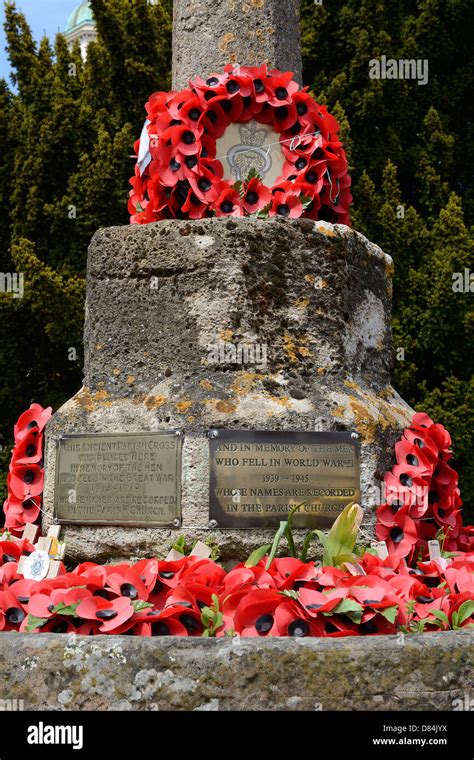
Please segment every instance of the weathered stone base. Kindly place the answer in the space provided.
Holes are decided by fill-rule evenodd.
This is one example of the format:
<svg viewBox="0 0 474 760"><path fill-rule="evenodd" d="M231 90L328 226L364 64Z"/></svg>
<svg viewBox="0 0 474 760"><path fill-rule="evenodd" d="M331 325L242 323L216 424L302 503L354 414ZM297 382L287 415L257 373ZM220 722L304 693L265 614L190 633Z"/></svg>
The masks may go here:
<svg viewBox="0 0 474 760"><path fill-rule="evenodd" d="M26 710L277 710L452 710L472 690L474 658L474 633L465 631L418 635L331 639L232 639L138 638L122 636L77 637L73 635L0 633L0 678L5 687L4 697L23 700Z"/></svg>
<svg viewBox="0 0 474 760"><path fill-rule="evenodd" d="M226 426L224 416L210 412L202 431L185 430L182 455L182 526L176 529L126 528L111 526L63 526L62 535L67 544L67 557L71 560L105 562L154 556L165 558L173 541L182 533L189 542L199 539L218 547L220 561L245 560L256 547L272 542L276 528L230 530L209 528L209 443L205 433L206 428ZM67 433L103 432L118 433L169 429L183 424L178 415L165 422L157 410L148 410L144 404L126 399L115 400L109 408L104 408L100 402L96 406L89 394L82 391L61 408L48 426L48 439L46 466L50 473L54 473L56 452L55 442L60 435ZM375 506L381 503L380 483L374 482L374 472L382 473L391 467L393 447L402 427L409 422L408 408L396 392L390 389L390 397L371 398L372 413L379 426L376 440L364 437L364 426L370 423L362 421L361 442L361 471L362 505L365 510L365 517L360 541L368 545L372 537L375 520ZM279 409L275 417L267 419L263 398L255 404L252 426L249 422L238 426L257 429L271 429L298 430L308 429L308 420L293 412ZM347 428L361 429L351 413L352 408L363 401L351 403L359 395L341 385L337 394L333 386L327 389L326 399L331 399L333 394L338 398L333 407L348 419ZM50 476L46 481L44 496L46 508L51 514L54 497L54 480ZM324 430L337 430L342 428L328 412ZM294 530L297 545L303 542L306 531ZM85 396L95 409L84 409L82 403ZM45 519L43 525L45 531L52 522ZM319 412L324 408L321 401ZM387 416L382 415L385 407ZM317 424L312 428L321 429Z"/></svg>
<svg viewBox="0 0 474 760"><path fill-rule="evenodd" d="M112 433L180 429L186 431L183 452L183 531L188 538L209 538L219 543L222 559L245 559L254 547L271 542L274 531L209 531L208 454L207 429L216 428L298 431L357 431L361 445L362 506L367 511L363 527L368 541L375 521L374 505L381 503L380 479L393 463L393 447L413 413L391 386L391 259L359 233L347 227L308 220L242 218L172 221L99 230L89 248L86 305L84 387L55 414L46 431L46 471L44 507L50 521L53 515L56 442L61 434L80 432ZM162 556L181 529L64 528L63 535L70 559L101 561L127 557ZM240 358L213 355L218 346L265 348L265 361L255 355Z"/></svg>

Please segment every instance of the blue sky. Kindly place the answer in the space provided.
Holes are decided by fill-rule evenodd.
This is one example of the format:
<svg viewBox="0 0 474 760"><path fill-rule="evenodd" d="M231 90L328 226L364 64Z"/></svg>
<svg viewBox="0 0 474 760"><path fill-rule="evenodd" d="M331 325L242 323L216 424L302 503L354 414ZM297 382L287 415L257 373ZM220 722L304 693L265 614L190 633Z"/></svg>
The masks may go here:
<svg viewBox="0 0 474 760"><path fill-rule="evenodd" d="M15 0L16 7L24 13L29 24L36 42L45 34L52 39L57 31L63 31L70 13L76 6L80 4L80 0ZM8 78L10 69L5 49L5 39L3 25L5 17L3 0L0 0L1 27L0 32L0 78Z"/></svg>

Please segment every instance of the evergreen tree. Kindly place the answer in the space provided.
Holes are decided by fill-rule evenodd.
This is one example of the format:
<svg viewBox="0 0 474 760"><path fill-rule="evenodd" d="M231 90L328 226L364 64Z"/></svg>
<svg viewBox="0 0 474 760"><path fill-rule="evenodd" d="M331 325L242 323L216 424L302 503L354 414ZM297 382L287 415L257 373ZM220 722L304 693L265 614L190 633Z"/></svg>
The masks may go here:
<svg viewBox="0 0 474 760"><path fill-rule="evenodd" d="M395 265L393 314L394 346L400 359L395 362L394 385L408 402L420 410L424 410L451 429L465 503L471 501L474 487L473 411L472 406L473 372L473 317L471 293L453 291L453 274L474 268L472 232L467 227L473 217L472 155L472 92L474 75L470 51L470 32L474 19L474 4L456 0L395 0L389 3L378 0L334 0L329 7L302 0L302 35L305 83L333 110L343 104L346 123L351 135L351 166L354 199L353 224L394 258ZM369 62L384 55L388 58L428 60L429 79L424 86L412 80L370 79Z"/></svg>
<svg viewBox="0 0 474 760"><path fill-rule="evenodd" d="M127 202L130 175L133 169L133 144L145 119L144 104L154 90L170 88L172 0L165 0L151 7L145 0L92 0L100 38L89 46L87 61L82 60L78 44L69 52L64 36L57 35L53 48L46 38L36 45L25 18L12 1L5 4L5 29L15 91L10 91L6 83L0 81L0 126L3 150L0 159L0 194L3 212L0 223L0 271L22 273L26 285L23 299L14 299L10 293L0 293L0 468L0 499L4 493L5 473L13 423L21 411L34 400L56 408L80 388L82 377L82 341L87 247L96 228L128 223Z"/></svg>

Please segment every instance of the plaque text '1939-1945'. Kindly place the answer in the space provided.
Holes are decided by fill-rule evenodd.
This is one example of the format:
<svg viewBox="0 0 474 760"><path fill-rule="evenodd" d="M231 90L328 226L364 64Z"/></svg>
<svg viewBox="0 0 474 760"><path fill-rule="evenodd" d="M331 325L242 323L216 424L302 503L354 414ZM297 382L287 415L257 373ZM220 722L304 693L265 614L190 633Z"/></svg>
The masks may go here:
<svg viewBox="0 0 474 760"><path fill-rule="evenodd" d="M360 501L360 474L357 435L349 432L306 432L223 430L211 430L209 434L210 446L210 517L219 527L242 528L273 526L286 519L290 510L301 504L292 519L296 527L329 527L348 503Z"/></svg>

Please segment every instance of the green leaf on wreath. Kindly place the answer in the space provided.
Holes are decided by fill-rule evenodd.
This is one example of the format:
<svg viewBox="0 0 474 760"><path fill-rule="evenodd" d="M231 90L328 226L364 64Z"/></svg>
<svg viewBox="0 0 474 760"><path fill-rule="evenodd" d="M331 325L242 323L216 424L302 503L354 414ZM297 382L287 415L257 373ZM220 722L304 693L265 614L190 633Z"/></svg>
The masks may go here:
<svg viewBox="0 0 474 760"><path fill-rule="evenodd" d="M134 609L135 613L139 612L145 609L153 607L153 604L150 603L143 600L138 599L131 602Z"/></svg>
<svg viewBox="0 0 474 760"><path fill-rule="evenodd" d="M378 613L382 615L386 620L392 624L394 624L397 616L398 610L397 604L383 609L377 609Z"/></svg>
<svg viewBox="0 0 474 760"><path fill-rule="evenodd" d="M261 180L262 178L260 174L256 168L252 167L247 176L244 184L248 184L252 179L257 179Z"/></svg>
<svg viewBox="0 0 474 760"><path fill-rule="evenodd" d="M237 180L233 185L234 190L236 190L239 194L240 199L242 200L244 196L244 191L243 184L241 180Z"/></svg>
<svg viewBox="0 0 474 760"><path fill-rule="evenodd" d="M76 616L76 611L78 606L80 602L79 601L70 605L66 605L61 602L54 606L53 612L57 614L64 615Z"/></svg>
<svg viewBox="0 0 474 760"><path fill-rule="evenodd" d="M464 622L470 617L474 614L474 600L467 600L459 607L458 612L458 625L461 626L463 622Z"/></svg>
<svg viewBox="0 0 474 760"><path fill-rule="evenodd" d="M27 632L33 632L37 629L43 627L48 621L48 619L44 618L37 617L29 614L27 618L26 629Z"/></svg>
<svg viewBox="0 0 474 760"><path fill-rule="evenodd" d="M359 603L351 599L347 598L344 599L334 608L333 613L344 614L349 617L352 621L356 623L360 623L362 617L363 611L363 607Z"/></svg>
<svg viewBox="0 0 474 760"><path fill-rule="evenodd" d="M439 624L440 628L445 626L448 630L449 628L449 619L446 613L440 610L433 609L431 612L436 619Z"/></svg>

